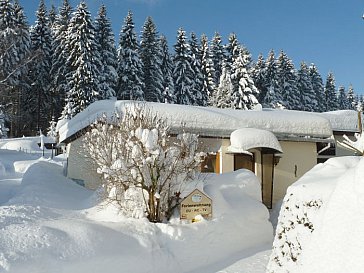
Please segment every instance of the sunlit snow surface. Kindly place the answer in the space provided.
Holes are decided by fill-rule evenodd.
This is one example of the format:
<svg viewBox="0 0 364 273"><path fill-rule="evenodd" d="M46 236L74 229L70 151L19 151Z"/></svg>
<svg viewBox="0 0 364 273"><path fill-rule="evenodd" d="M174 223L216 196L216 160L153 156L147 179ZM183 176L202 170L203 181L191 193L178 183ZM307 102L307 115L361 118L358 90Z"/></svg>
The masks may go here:
<svg viewBox="0 0 364 273"><path fill-rule="evenodd" d="M266 265L272 240L272 227L268 219L269 215L267 209L261 204L259 182L251 172L244 170L226 175L205 177L203 182L193 184L204 190L213 200L213 220L189 224L181 222L177 215L168 223L153 224L144 219L130 219L122 217L114 207L98 207L95 193L84 188L63 176L64 158L44 159L36 155L0 148L0 272L54 273L61 272L69 273L98 272L200 272L263 272Z"/></svg>
<svg viewBox="0 0 364 273"><path fill-rule="evenodd" d="M248 110L250 111L227 109L221 109L210 107L204 107L146 102L145 105L154 112L167 119L172 128L181 128L181 124L185 124L188 131L207 136L230 136L230 133L237 129L246 128L255 128L269 131L275 134L312 137L330 137L335 126L342 127L344 122L346 127L355 127L357 115L355 111L350 111L343 113L336 113L333 117L331 113L325 114L283 110L277 110L265 109L262 111ZM60 135L61 142L89 125L103 114L112 115L116 111L122 111L135 102L127 101L106 100L93 103L83 111L70 120L62 120L57 125ZM331 120L335 121L334 127L330 122ZM339 119L344 115L344 120Z"/></svg>
<svg viewBox="0 0 364 273"><path fill-rule="evenodd" d="M364 201L363 197L364 191L364 157L340 157L331 159L324 163L316 166L288 189L281 208L273 250L268 267L268 272L278 273L283 272L319 273L323 272L338 273L344 272L357 273L363 272L364 242Z"/></svg>

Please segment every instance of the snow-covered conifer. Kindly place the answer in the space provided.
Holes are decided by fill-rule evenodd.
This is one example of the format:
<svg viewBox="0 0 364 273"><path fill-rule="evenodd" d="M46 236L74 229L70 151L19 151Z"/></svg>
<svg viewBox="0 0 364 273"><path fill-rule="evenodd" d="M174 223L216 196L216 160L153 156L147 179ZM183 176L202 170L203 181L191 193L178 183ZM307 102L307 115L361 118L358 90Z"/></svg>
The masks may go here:
<svg viewBox="0 0 364 273"><path fill-rule="evenodd" d="M280 89L280 93L282 94L282 99L287 109L300 109L301 102L300 98L300 94L297 85L297 72L292 61L288 57L285 52L281 51L278 58L277 62L278 76L277 81L278 79L278 85Z"/></svg>
<svg viewBox="0 0 364 273"><path fill-rule="evenodd" d="M275 54L273 50L271 50L268 55L266 62L266 66L264 75L265 79L263 85L264 89L266 93L264 97L262 102L263 106L273 108L280 108L285 107L282 96L278 81L278 70L277 61L275 57Z"/></svg>
<svg viewBox="0 0 364 273"><path fill-rule="evenodd" d="M69 90L66 99L67 104L66 105L63 114L66 118L71 118L75 115L83 110L94 101L100 99L99 86L99 70L100 64L98 46L95 39L95 31L91 16L86 4L83 0L77 7L70 21L67 33L67 47L70 54L67 61L71 68L67 75ZM67 108L72 104L72 109Z"/></svg>
<svg viewBox="0 0 364 273"><path fill-rule="evenodd" d="M235 61L239 56L241 48L239 42L235 33L231 33L229 36L228 40L228 44L225 47L226 51L226 58L225 60L227 69L231 69L232 66Z"/></svg>
<svg viewBox="0 0 364 273"><path fill-rule="evenodd" d="M168 103L175 103L176 101L175 91L174 87L173 78L173 68L174 66L171 54L170 54L168 45L166 37L162 35L160 38L161 52L161 67L163 78L163 102Z"/></svg>
<svg viewBox="0 0 364 273"><path fill-rule="evenodd" d="M71 71L71 65L67 61L69 54L69 50L67 46L67 34L69 23L71 19L72 13L72 8L70 5L68 0L63 0L63 4L59 10L59 12L56 16L53 24L52 59L52 66L51 70L52 82L52 90L54 97L54 112L53 114L57 120L61 115L62 111L65 106L66 95L69 90L68 82L65 76Z"/></svg>
<svg viewBox="0 0 364 273"><path fill-rule="evenodd" d="M355 93L352 85L350 83L348 90L347 96L348 104L348 109L353 110L355 109Z"/></svg>
<svg viewBox="0 0 364 273"><path fill-rule="evenodd" d="M222 39L219 33L215 31L215 34L212 40L211 45L211 58L213 63L214 71L214 81L216 86L219 85L220 79L220 77L222 73L222 63L224 62L225 58L225 52L224 47L222 43Z"/></svg>
<svg viewBox="0 0 364 273"><path fill-rule="evenodd" d="M309 70L307 65L305 62L301 62L300 67L299 71L298 69L297 87L300 94L300 98L301 104L302 106L300 110L307 111L313 111L317 108L317 104L316 95L313 89L311 80L309 76Z"/></svg>
<svg viewBox="0 0 364 273"><path fill-rule="evenodd" d="M228 69L226 67L225 62L223 62L222 67L222 75L221 73L219 84L216 90L213 94L209 103L211 105L218 108L231 108L232 106L231 98L233 91L233 86L231 80L231 76Z"/></svg>
<svg viewBox="0 0 364 273"><path fill-rule="evenodd" d="M244 54L243 50L240 50L240 54L235 60L230 70L234 72L231 75L231 79L233 87L233 92L231 98L232 104L232 108L237 109L245 109L245 110L254 108L255 105L259 103L256 97L258 95L258 91L254 84L252 79L248 72L249 56L250 55Z"/></svg>
<svg viewBox="0 0 364 273"><path fill-rule="evenodd" d="M264 82L265 84L265 77L266 69L265 62L264 58L262 54L259 54L256 62L252 67L251 71L251 75L257 89L258 89L259 93L258 97L257 98L259 102L262 102L265 96L266 92Z"/></svg>
<svg viewBox="0 0 364 273"><path fill-rule="evenodd" d="M12 72L14 68L17 64L17 54L16 49L13 45L16 41L15 17L13 3L9 0L1 0L0 3L0 66L0 81L8 85L16 85L16 75L13 75Z"/></svg>
<svg viewBox="0 0 364 273"><path fill-rule="evenodd" d="M206 106L208 102L211 98L212 97L216 87L214 81L214 67L211 56L208 44L208 39L206 35L202 35L201 40L201 70L203 82L202 91L201 91L203 95L203 100L202 105Z"/></svg>
<svg viewBox="0 0 364 273"><path fill-rule="evenodd" d="M322 78L315 64L311 64L309 68L309 74L311 81L313 90L315 91L316 96L317 106L315 110L313 111L320 112L326 111L326 101L324 89L324 86Z"/></svg>
<svg viewBox="0 0 364 273"><path fill-rule="evenodd" d="M107 17L106 7L102 5L99 10L98 15L95 21L95 35L96 43L98 47L100 63L99 72L99 90L101 99L108 99L116 96L115 90L118 79L117 70L117 54L115 44L114 36L113 34L110 20Z"/></svg>
<svg viewBox="0 0 364 273"><path fill-rule="evenodd" d="M129 11L124 21L120 34L118 50L118 76L119 78L116 93L118 99L137 100L144 100L143 64L140 58L139 47L136 34L134 29L133 16L132 12Z"/></svg>
<svg viewBox="0 0 364 273"><path fill-rule="evenodd" d="M144 89L145 101L163 102L163 94L164 90L163 85L163 76L161 68L162 62L161 57L161 47L160 42L155 24L150 16L148 16L144 24L142 32L140 48L140 56L143 63Z"/></svg>
<svg viewBox="0 0 364 273"><path fill-rule="evenodd" d="M57 131L56 129L57 121L56 123L55 118L54 115L49 123L49 127L47 129L47 137L49 137L55 139L56 139L57 135Z"/></svg>
<svg viewBox="0 0 364 273"><path fill-rule="evenodd" d="M177 33L177 41L174 46L175 50L174 59L175 68L174 66L173 76L176 95L177 101L178 104L182 104L191 105L195 103L196 99L193 93L194 84L194 80L193 75L195 74L193 69L191 65L191 50L189 45L186 40L186 34L184 30L180 28Z"/></svg>
<svg viewBox="0 0 364 273"><path fill-rule="evenodd" d="M335 80L334 76L332 72L329 72L329 73L326 80L325 91L326 111L333 111L338 109L338 104L337 93L336 89Z"/></svg>
<svg viewBox="0 0 364 273"><path fill-rule="evenodd" d="M52 30L53 26L53 25L56 19L57 14L56 7L52 4L48 14L49 24L49 26Z"/></svg>
<svg viewBox="0 0 364 273"><path fill-rule="evenodd" d="M203 92L203 86L202 63L201 64L202 55L200 45L197 37L195 33L193 31L190 35L189 45L190 49L190 56L189 61L191 65L193 71L192 82L193 87L192 89L193 97L193 101L190 102L194 105L206 105L207 103L207 93Z"/></svg>
<svg viewBox="0 0 364 273"><path fill-rule="evenodd" d="M2 104L1 106L0 104L0 139L7 138L8 136L8 132L10 130L6 127L5 122L5 114L3 108Z"/></svg>
<svg viewBox="0 0 364 273"><path fill-rule="evenodd" d="M343 86L339 86L338 91L338 109L341 110L345 110L350 109L349 104L347 97L347 92L346 94L345 87Z"/></svg>
<svg viewBox="0 0 364 273"><path fill-rule="evenodd" d="M36 15L36 20L35 24L31 29L31 48L32 54L39 54L37 58L32 63L30 67L30 71L31 89L29 93L29 112L36 118L34 123L30 122L31 129L37 131L46 129L48 125L48 120L50 120L53 112L52 106L51 81L50 71L52 66L52 35L47 14L47 10L43 0L41 0Z"/></svg>

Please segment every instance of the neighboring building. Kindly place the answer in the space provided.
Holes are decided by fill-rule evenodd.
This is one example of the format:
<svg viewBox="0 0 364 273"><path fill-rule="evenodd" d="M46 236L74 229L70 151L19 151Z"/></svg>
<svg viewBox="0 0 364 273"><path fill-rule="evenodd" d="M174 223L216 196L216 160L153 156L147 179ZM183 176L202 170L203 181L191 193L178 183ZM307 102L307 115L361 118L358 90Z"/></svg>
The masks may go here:
<svg viewBox="0 0 364 273"><path fill-rule="evenodd" d="M330 157L344 154L343 150L337 148L335 140L344 130L348 136L356 131L356 111L340 111L322 114L296 111L266 109L254 111L250 111L181 105L146 102L145 105L160 116L167 118L171 125L172 133L177 134L181 132L183 123L185 131L199 134L202 149L209 153L201 167L201 172L208 172L223 173L245 168L255 173L262 183L262 200L269 208L284 197L287 187L293 183L314 166ZM100 181L100 176L93 171L91 166L92 162L87 161L82 150L82 138L84 130L102 114L112 115L116 111L125 111L126 106L135 103L131 101L117 101L107 100L96 102L70 120L58 122L59 142L67 146L68 159L67 176L73 179L89 188L96 188Z"/></svg>

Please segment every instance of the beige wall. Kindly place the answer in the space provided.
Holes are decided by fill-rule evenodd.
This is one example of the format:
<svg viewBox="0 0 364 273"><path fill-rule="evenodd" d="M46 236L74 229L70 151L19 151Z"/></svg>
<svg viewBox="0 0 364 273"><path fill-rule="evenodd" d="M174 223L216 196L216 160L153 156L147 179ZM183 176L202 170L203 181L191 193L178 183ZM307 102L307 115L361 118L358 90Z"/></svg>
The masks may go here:
<svg viewBox="0 0 364 273"><path fill-rule="evenodd" d="M285 196L286 190L289 186L300 178L304 174L317 164L317 158L316 143L310 142L300 142L280 141L281 146L283 151L282 157L279 162L276 166L274 171L273 198L273 204L274 204Z"/></svg>
<svg viewBox="0 0 364 273"><path fill-rule="evenodd" d="M280 141L283 150L283 154L274 171L273 200L273 204L283 198L288 187L316 164L317 159L316 150L316 144L309 142L298 142ZM87 188L95 189L101 180L100 175L96 173L89 162L88 164L81 147L82 143L82 137L67 145L68 159L68 171L67 176L73 179L82 180ZM201 138L202 147L210 147L209 152L220 152L220 163L221 173L232 172L234 168L234 155L227 153L227 148L230 144L229 139L205 139ZM261 158L259 150L251 150L255 155L255 172L260 181L262 178ZM297 172L295 177L295 164L297 167Z"/></svg>
<svg viewBox="0 0 364 273"><path fill-rule="evenodd" d="M67 173L67 177L83 181L85 186L91 189L96 189L99 184L100 186L101 177L100 179L100 174L97 174L94 167L87 161L82 150L82 141L83 137L80 137L71 143L67 145L68 161Z"/></svg>

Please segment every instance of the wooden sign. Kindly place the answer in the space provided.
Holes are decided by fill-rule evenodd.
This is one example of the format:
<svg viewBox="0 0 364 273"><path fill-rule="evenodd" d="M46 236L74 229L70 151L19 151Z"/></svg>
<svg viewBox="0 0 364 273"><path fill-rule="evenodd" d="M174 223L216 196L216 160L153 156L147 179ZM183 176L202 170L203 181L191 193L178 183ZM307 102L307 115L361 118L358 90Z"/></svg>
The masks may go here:
<svg viewBox="0 0 364 273"><path fill-rule="evenodd" d="M212 202L211 198L196 188L195 190L190 193L181 203L180 208L180 219L183 220L194 220L197 215L200 215L206 219L211 219L212 217Z"/></svg>

